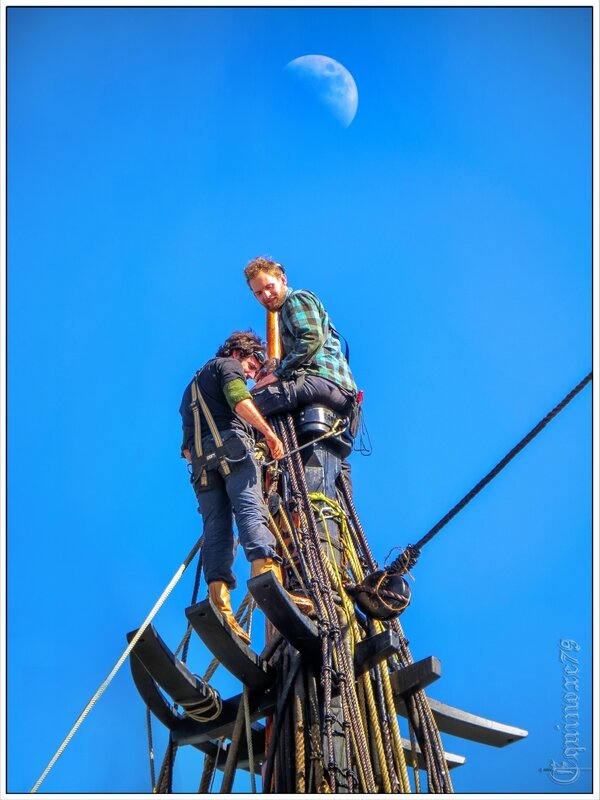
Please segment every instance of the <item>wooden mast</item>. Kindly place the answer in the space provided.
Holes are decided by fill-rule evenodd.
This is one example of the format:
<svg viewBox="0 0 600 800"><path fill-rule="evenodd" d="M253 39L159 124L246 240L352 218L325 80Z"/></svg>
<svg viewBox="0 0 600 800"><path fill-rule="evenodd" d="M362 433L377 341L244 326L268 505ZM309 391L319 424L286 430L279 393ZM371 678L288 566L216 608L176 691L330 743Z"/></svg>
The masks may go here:
<svg viewBox="0 0 600 800"><path fill-rule="evenodd" d="M281 342L279 333L278 316L278 311L266 311L266 323L267 359L281 359ZM262 776L264 781L266 764L266 755L268 752L271 741L274 720L271 714L265 720L265 758L262 769ZM268 643L277 632L273 624L269 620L265 615L265 641ZM263 786L263 791L270 792L270 787L264 788Z"/></svg>
<svg viewBox="0 0 600 800"><path fill-rule="evenodd" d="M281 346L278 323L278 312L267 311L267 358L274 358L281 359Z"/></svg>

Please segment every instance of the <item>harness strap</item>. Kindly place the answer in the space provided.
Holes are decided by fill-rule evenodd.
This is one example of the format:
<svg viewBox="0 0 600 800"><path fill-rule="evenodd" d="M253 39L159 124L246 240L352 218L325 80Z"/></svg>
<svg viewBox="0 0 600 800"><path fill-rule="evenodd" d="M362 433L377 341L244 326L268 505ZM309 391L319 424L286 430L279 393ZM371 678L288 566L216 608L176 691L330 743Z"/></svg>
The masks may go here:
<svg viewBox="0 0 600 800"><path fill-rule="evenodd" d="M190 405L194 419L194 441L196 453L198 456L202 456L201 431L201 421L198 404L198 390L195 378L191 386L192 402Z"/></svg>
<svg viewBox="0 0 600 800"><path fill-rule="evenodd" d="M203 454L201 440L201 428L200 407L208 424L212 436L220 456L220 465L224 475L229 475L231 471L229 466L222 452L223 442L213 417L203 397L198 384L198 372L192 383L191 389L192 393L192 402L190 406L194 417L195 435L195 447L197 456L201 458ZM201 470L200 482L203 487L207 485L206 469L204 465Z"/></svg>

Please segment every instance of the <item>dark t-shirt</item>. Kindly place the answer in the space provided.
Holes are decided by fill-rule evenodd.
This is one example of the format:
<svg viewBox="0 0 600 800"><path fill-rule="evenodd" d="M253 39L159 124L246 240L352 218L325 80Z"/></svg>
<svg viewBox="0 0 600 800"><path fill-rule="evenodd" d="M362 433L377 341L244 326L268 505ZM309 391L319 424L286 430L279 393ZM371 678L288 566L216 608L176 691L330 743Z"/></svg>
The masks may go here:
<svg viewBox="0 0 600 800"><path fill-rule="evenodd" d="M246 379L240 362L233 358L214 358L205 365L200 372L198 380L200 391L214 419L217 428L222 436L232 431L237 431L252 436L252 428L235 414L230 407L223 391L223 387L232 380L241 379L246 383ZM193 381L190 381L184 392L179 410L182 418L183 428L183 436L182 449L191 449L194 439L194 418L190 406L192 399L191 387ZM200 407L202 438L210 434L210 429Z"/></svg>

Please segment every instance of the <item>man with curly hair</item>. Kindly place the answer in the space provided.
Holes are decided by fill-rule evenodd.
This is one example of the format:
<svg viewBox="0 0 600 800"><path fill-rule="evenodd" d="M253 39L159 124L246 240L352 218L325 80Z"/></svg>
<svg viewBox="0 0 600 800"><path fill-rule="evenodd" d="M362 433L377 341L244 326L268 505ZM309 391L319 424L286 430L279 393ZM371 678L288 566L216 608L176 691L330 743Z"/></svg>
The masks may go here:
<svg viewBox="0 0 600 800"><path fill-rule="evenodd" d="M271 569L281 579L280 559L275 550L275 539L268 527L268 513L263 499L260 469L253 454L254 428L263 435L274 459L283 457L283 445L254 403L245 383L247 378L254 379L265 359L264 342L252 331L233 333L186 387L180 408L183 426L182 454L192 466L191 482L195 491L204 525L203 568L211 600L235 633L247 644L251 640L233 616L229 589L235 587L236 580L232 570L235 553L233 523L235 517L240 542L251 565L253 577ZM300 606L303 599L292 597Z"/></svg>

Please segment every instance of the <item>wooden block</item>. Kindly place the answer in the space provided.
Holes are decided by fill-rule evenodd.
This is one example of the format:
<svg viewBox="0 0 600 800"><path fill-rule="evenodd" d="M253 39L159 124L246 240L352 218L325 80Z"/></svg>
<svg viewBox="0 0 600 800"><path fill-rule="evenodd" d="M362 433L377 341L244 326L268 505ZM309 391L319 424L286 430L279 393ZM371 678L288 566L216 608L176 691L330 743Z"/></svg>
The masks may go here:
<svg viewBox="0 0 600 800"><path fill-rule="evenodd" d="M433 656L429 656L419 661L394 671L390 673L390 677L393 693L401 697L407 694L423 689L441 677L442 672L440 660Z"/></svg>
<svg viewBox="0 0 600 800"><path fill-rule="evenodd" d="M397 653L399 648L399 638L397 632L388 628L383 631L361 641L355 646L354 663L355 673L357 676L369 670L377 664Z"/></svg>

